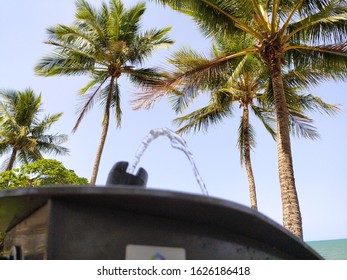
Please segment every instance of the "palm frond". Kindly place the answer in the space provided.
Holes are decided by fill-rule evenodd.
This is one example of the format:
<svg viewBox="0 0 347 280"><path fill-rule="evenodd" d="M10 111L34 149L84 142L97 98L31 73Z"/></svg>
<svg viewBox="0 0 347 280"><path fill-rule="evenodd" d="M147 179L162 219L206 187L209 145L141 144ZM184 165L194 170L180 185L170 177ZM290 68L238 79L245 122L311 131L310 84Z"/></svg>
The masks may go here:
<svg viewBox="0 0 347 280"><path fill-rule="evenodd" d="M201 130L205 131L212 125L216 125L222 122L223 119L232 115L232 104L230 95L227 93L215 92L211 97L210 101L208 105L204 107L186 115L175 119L174 123L179 126L184 125L178 129L177 133L185 133L191 131L197 132Z"/></svg>
<svg viewBox="0 0 347 280"><path fill-rule="evenodd" d="M290 88L295 89L302 91L302 90L311 89L317 86L321 83L325 81L331 80L335 80L343 79L338 77L339 75L335 73L335 74L331 71L326 71L323 69L313 69L310 67L303 67L287 71L283 76L285 84Z"/></svg>
<svg viewBox="0 0 347 280"><path fill-rule="evenodd" d="M289 119L290 131L292 135L298 137L302 137L313 140L319 139L319 134L316 129L317 128L312 125L313 121L313 120L302 114L292 110L288 110L290 111L289 115Z"/></svg>
<svg viewBox="0 0 347 280"><path fill-rule="evenodd" d="M127 74L131 82L137 86L141 87L152 86L156 85L160 80L166 77L166 75L161 69L157 68L139 68L135 69L129 68L124 68L123 73Z"/></svg>
<svg viewBox="0 0 347 280"><path fill-rule="evenodd" d="M273 139L276 140L276 132L275 127L276 121L273 110L262 107L256 106L253 103L251 106L253 112L258 118L262 123Z"/></svg>
<svg viewBox="0 0 347 280"><path fill-rule="evenodd" d="M120 127L121 125L122 116L121 103L120 87L118 81L119 80L116 80L114 85L112 99L111 107L114 111L115 113L116 123L117 127Z"/></svg>
<svg viewBox="0 0 347 280"><path fill-rule="evenodd" d="M131 105L133 105L133 109L137 110L141 108L149 109L154 103L154 96L159 96L157 92L152 90L156 87L160 87L165 81L168 77L167 73L163 72L161 69L151 68L141 68L137 69L129 69L122 71L129 76L131 82L136 85L142 90L133 94L134 98L130 102ZM151 90L145 90L149 88Z"/></svg>
<svg viewBox="0 0 347 280"><path fill-rule="evenodd" d="M32 123L31 133L34 135L41 135L43 134L50 129L52 125L60 119L63 114L64 113L56 113L58 114L48 115L44 116L43 120L39 121L36 121Z"/></svg>
<svg viewBox="0 0 347 280"><path fill-rule="evenodd" d="M139 32L140 24L140 20L146 9L145 7L145 3L141 2L136 4L128 10L124 12L124 18L121 22L121 29L122 31L120 39L125 41L130 43Z"/></svg>
<svg viewBox="0 0 347 280"><path fill-rule="evenodd" d="M77 111L79 116L72 131L72 132L76 132L81 122L90 109L92 108L97 100L97 96L99 93L102 87L109 77L107 75L102 82L101 80L100 82L99 78L90 82L86 87L81 90L83 103L81 107ZM98 85L91 93L87 94L85 94L88 90L92 88L92 86L96 85L97 83Z"/></svg>
<svg viewBox="0 0 347 280"><path fill-rule="evenodd" d="M34 162L34 161L39 159L42 158L42 154L41 157L36 154L30 153L27 151L19 151L16 158L15 164L16 166L17 162L24 164L28 164Z"/></svg>
<svg viewBox="0 0 347 280"><path fill-rule="evenodd" d="M143 34L139 34L135 36L132 40L127 53L126 60L133 64L143 65L144 61L149 58L153 51L160 48L167 48L175 42L167 36L168 32L171 30L171 26L167 28L159 29L152 29L147 31Z"/></svg>
<svg viewBox="0 0 347 280"><path fill-rule="evenodd" d="M96 89L101 87L105 81L109 78L108 74L103 72L104 71L95 71L93 74L92 80L90 80L88 84L84 87L80 89L79 93L81 94L79 95L83 95L89 91L94 89L94 91L96 86Z"/></svg>
<svg viewBox="0 0 347 280"><path fill-rule="evenodd" d="M189 98L182 92L177 91L173 90L168 96L168 99L171 105L173 110L177 113L183 113L184 111L189 105L190 104L194 102L194 98L190 97Z"/></svg>
<svg viewBox="0 0 347 280"><path fill-rule="evenodd" d="M231 60L236 58L243 57L250 54L255 53L256 50L254 48L250 48L240 52L224 56L208 61L199 65L193 69L182 74L179 74L175 79L176 84L178 81L190 79L192 81L193 85L201 82L204 78L208 78L219 77L221 72L227 67L229 67Z"/></svg>
<svg viewBox="0 0 347 280"><path fill-rule="evenodd" d="M241 30L245 30L257 37L259 34L252 28L250 24L253 20L252 16L254 13L254 7L251 1L225 1L203 0L158 0L155 2L166 4L179 11L191 16L198 25L204 34L209 37L224 38ZM250 11L248 13L244 11Z"/></svg>
<svg viewBox="0 0 347 280"><path fill-rule="evenodd" d="M307 0L299 2L301 3L300 9L299 7L298 11L302 18L303 17L310 17L310 16L320 12L320 11L324 10L331 5L331 2L335 2L336 3L337 1L327 0ZM343 5L343 4L345 1L343 0L342 1L338 1L338 2Z"/></svg>
<svg viewBox="0 0 347 280"><path fill-rule="evenodd" d="M137 103L138 104L137 108L145 107L146 108L150 108L154 102L163 96L172 93L184 93L189 98L195 98L198 94L205 89L215 89L218 84L220 84L220 80L225 79L225 73L230 71L231 64L230 63L231 60L252 53L255 49L250 49L230 55L216 58L217 59L207 60L198 57L194 57L189 58L189 51L184 50L177 54L178 58L174 58L172 61L179 68L181 68L180 63L184 64L184 60L189 61L189 63L185 68L183 73L180 69L176 72L168 73L165 78L157 80L155 83L144 87L144 94L139 99Z"/></svg>
<svg viewBox="0 0 347 280"><path fill-rule="evenodd" d="M289 67L297 68L306 67L310 67L313 69L317 69L321 68L332 71L332 73L337 72L341 74L343 71L342 69L347 69L347 44L345 41L344 43L331 45L311 46L303 45L291 46L287 48L287 55L289 63L290 61ZM342 75L345 77L347 75Z"/></svg>
<svg viewBox="0 0 347 280"><path fill-rule="evenodd" d="M202 130L205 131L212 125L216 125L221 123L223 119L228 116L228 112L221 112L216 108L211 107L213 106L206 106L183 117L175 118L174 123L178 126L182 126L176 131L180 134L182 133L186 133L190 131L197 132Z"/></svg>
<svg viewBox="0 0 347 280"><path fill-rule="evenodd" d="M6 157L0 165L0 172L2 172L6 171L6 170L8 166L10 161L10 157Z"/></svg>
<svg viewBox="0 0 347 280"><path fill-rule="evenodd" d="M52 55L41 58L34 68L35 74L46 77L58 75L68 75L66 76L75 75L84 75L90 72L94 69L95 64L94 60L89 59L85 57L79 57L80 60L76 60L76 57L72 57L66 56L60 53L52 53Z"/></svg>
<svg viewBox="0 0 347 280"><path fill-rule="evenodd" d="M78 21L86 25L86 29L88 29L90 33L91 32L95 32L98 38L98 42L102 42L102 45L107 46L107 40L108 42L105 32L105 28L104 30L105 23L104 19L99 15L104 15L104 13L100 12L89 3L87 1L83 0L76 0L76 11L75 16Z"/></svg>
<svg viewBox="0 0 347 280"><path fill-rule="evenodd" d="M15 104L17 99L18 99L18 91L17 91L10 89L1 89L0 92L0 97L5 100L7 100L11 103Z"/></svg>
<svg viewBox="0 0 347 280"><path fill-rule="evenodd" d="M11 143L9 143L7 139L4 138L5 135L1 135L0 133L0 157L1 157L9 153L11 149Z"/></svg>
<svg viewBox="0 0 347 280"><path fill-rule="evenodd" d="M60 24L56 26L50 27L46 30L49 39L47 43L62 42L69 46L76 45L81 45L85 47L92 47L96 48L100 46L96 44L96 43L91 36L88 36L88 33L84 32L81 29L78 23L74 24L76 25L68 26Z"/></svg>
<svg viewBox="0 0 347 280"><path fill-rule="evenodd" d="M346 36L347 26L347 7L341 5L341 1L330 1L325 8L312 15L292 24L288 26L288 36L292 41L294 45L299 45L308 41L313 43L311 44L328 44L346 41L347 35Z"/></svg>
<svg viewBox="0 0 347 280"><path fill-rule="evenodd" d="M34 153L42 152L46 154L63 155L68 155L70 150L66 148L60 145L60 144L64 143L68 140L68 136L64 134L53 134L51 135L42 135L37 141L36 149Z"/></svg>
<svg viewBox="0 0 347 280"><path fill-rule="evenodd" d="M121 22L124 17L123 16L125 10L124 6L122 2L118 0L113 0L109 1L109 9L108 22L107 24L108 28L109 40L113 42L118 41L120 37L121 29ZM104 7L103 9L108 10L108 7Z"/></svg>
<svg viewBox="0 0 347 280"><path fill-rule="evenodd" d="M292 98L297 99L293 102L294 104L294 108L292 106L291 109L295 109L295 110L305 112L312 111L326 114L330 116L332 116L339 112L340 108L336 105L330 104L323 101L322 99L311 94L305 94L301 95L296 95L290 98Z"/></svg>
<svg viewBox="0 0 347 280"><path fill-rule="evenodd" d="M183 48L174 53L171 58L169 58L168 62L173 65L178 72L183 73L189 71L191 71L196 68L208 63L211 59L206 56L203 54L198 53L193 50L189 48ZM223 55L225 54L221 54L221 56Z"/></svg>

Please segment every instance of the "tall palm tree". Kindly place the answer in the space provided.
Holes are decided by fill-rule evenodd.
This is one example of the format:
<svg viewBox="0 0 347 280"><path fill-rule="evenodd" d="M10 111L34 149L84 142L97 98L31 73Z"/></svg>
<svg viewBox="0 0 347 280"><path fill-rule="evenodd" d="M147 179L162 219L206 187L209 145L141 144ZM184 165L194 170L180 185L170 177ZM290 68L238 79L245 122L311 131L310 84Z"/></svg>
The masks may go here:
<svg viewBox="0 0 347 280"><path fill-rule="evenodd" d="M36 73L43 76L64 75L80 75L89 74L91 81L81 91L85 101L79 112L78 119L73 129L75 132L86 114L96 101L100 102L104 109L104 114L101 137L95 160L90 183L94 185L96 181L101 158L107 135L109 125L111 108L115 113L118 128L121 123L121 116L119 78L123 75L127 75L133 82L144 80L157 75L156 69L140 67L156 48L170 45L174 42L166 36L171 28L152 29L140 34L140 20L145 11L145 3L140 3L131 8L126 9L120 0L110 0L108 5L104 2L100 8L94 8L86 0L76 0L76 8L75 21L71 26L59 25L48 29L49 39L47 43L55 46L54 52L40 61L35 68Z"/></svg>
<svg viewBox="0 0 347 280"><path fill-rule="evenodd" d="M272 126L273 120L270 110L262 106L265 102L256 102L264 97L267 79L266 70L261 65L261 61L255 57L247 56L243 60L230 62L228 69L219 72L212 76L206 78L199 83L195 83L193 88L188 80L184 85L180 84L180 92L173 91L170 97L175 111L182 113L196 97L198 95L205 92L209 92L210 96L210 100L208 105L174 120L180 126L178 133L193 131L207 130L211 124L217 124L227 117L233 116L234 107L237 105L242 109L242 115L239 128L238 146L239 148L241 165L245 165L248 181L251 208L258 209L256 191L256 187L251 160L251 149L255 147L255 132L249 120L249 113L251 109L259 118L271 135L275 138L275 132ZM202 66L218 57L226 51L226 47L237 49L240 47L240 43L235 41L227 46L224 41L213 46L213 54L212 58L208 58L189 49L183 49L175 53L170 61L177 71L169 76L178 76L188 70L192 70L197 67Z"/></svg>
<svg viewBox="0 0 347 280"><path fill-rule="evenodd" d="M294 176L289 128L288 108L287 106L282 73L285 65L290 69L301 67L324 70L334 78L346 78L347 56L347 8L346 1L336 0L296 0L292 1L264 0L239 1L234 0L152 0L161 3L166 4L193 17L206 36L223 39L228 38L237 34L242 38L247 35L253 38L255 44L236 53L228 53L205 65L184 73L166 85L168 89L188 77L200 74L204 72L209 74L226 65L231 60L243 57L252 54L259 56L267 66L271 79L276 113L277 131L278 168L281 191L284 226L299 237L303 238L302 221Z"/></svg>
<svg viewBox="0 0 347 280"><path fill-rule="evenodd" d="M217 86L216 81L211 81L211 85L213 84L218 87L212 90L210 94L210 100L208 105L174 120L180 126L178 133L203 130L207 130L211 124L217 124L227 117L232 117L235 106L238 106L242 111L238 134L238 146L240 153L240 159L241 165L245 165L248 182L251 208L258 209L256 190L256 186L253 171L251 159L251 150L256 146L255 131L250 121L250 111L253 111L273 137L275 137L275 132L272 126L274 120L271 116L271 110L261 106L265 103L259 100L264 98L264 84L262 69L257 69L253 63L253 73L243 73L235 71L231 79L224 81L221 85ZM177 99L176 104L183 104L181 100L183 95L177 95ZM256 59L247 58L251 60L256 63ZM183 59L187 62L187 56Z"/></svg>
<svg viewBox="0 0 347 280"><path fill-rule="evenodd" d="M207 130L211 124L217 124L225 118L233 115L235 105L242 109L242 114L239 129L238 145L240 152L241 165L245 165L248 180L251 208L257 209L256 187L251 160L251 151L255 146L255 131L250 122L250 112L254 113L274 139L276 135L273 126L275 120L274 115L273 92L269 86L271 83L267 69L262 61L253 55L248 55L242 59L229 64L229 68L219 72L215 75L206 78L192 87L189 80L180 85L180 91L173 91L169 96L176 112L183 112L195 98L196 96L208 91L210 95L210 101L208 105L184 116L178 118L174 121L180 126L178 133L193 131ZM317 110L331 115L339 109L335 106L324 102L320 99L311 95L298 94L307 86L307 76L311 75L311 80L324 77L324 73L308 71L306 68L284 74L285 90L288 99L290 127L293 134L316 140L319 136L312 124L312 120L305 116L304 112ZM206 57L189 49L182 49L174 54L170 61L176 70L169 75L169 80L188 70L192 70L197 67L205 65L208 61ZM208 59L212 61L232 48L237 51L247 40L240 43L236 39L232 42L218 42L213 48L213 56ZM147 99L140 99L140 103L148 101L148 93L144 92Z"/></svg>
<svg viewBox="0 0 347 280"><path fill-rule="evenodd" d="M16 161L26 164L37 160L43 158L42 153L51 153L59 155L64 155L68 153L68 149L61 146L61 144L67 141L67 135L63 134L48 134L47 132L55 122L57 122L62 115L61 113L45 116L42 121L38 118L42 110L41 95L36 97L32 89L27 89L23 91L7 90L0 90L0 96L2 99L0 102L0 157L10 153L9 161L5 161L6 166L6 170L11 170Z"/></svg>

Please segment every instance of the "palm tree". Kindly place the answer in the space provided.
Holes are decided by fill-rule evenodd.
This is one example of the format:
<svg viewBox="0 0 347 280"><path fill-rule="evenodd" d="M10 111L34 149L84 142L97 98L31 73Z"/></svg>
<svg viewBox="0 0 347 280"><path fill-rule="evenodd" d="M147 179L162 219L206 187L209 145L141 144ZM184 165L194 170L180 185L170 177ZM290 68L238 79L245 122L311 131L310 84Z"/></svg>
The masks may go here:
<svg viewBox="0 0 347 280"><path fill-rule="evenodd" d="M258 1L216 0L153 0L160 3L166 4L193 17L206 36L221 39L227 39L238 34L241 40L246 36L253 38L255 44L236 53L228 53L205 65L184 73L171 82L165 85L168 90L188 77L198 76L200 80L203 72L210 75L226 65L231 61L251 54L259 56L267 66L271 79L275 105L277 128L278 168L281 191L284 226L299 237L303 238L302 222L294 175L289 128L288 110L283 80L283 72L284 66L290 69L302 67L320 70L331 74L332 78L346 78L347 56L347 12L346 1L336 0L296 0L292 1L264 0Z"/></svg>
<svg viewBox="0 0 347 280"><path fill-rule="evenodd" d="M245 165L248 181L251 208L258 209L255 182L251 160L251 149L255 147L255 132L249 120L249 113L251 109L261 121L273 137L275 137L275 133L272 126L273 120L271 116L271 110L267 109L262 106L263 102L256 103L265 97L264 93L267 85L267 79L266 70L261 65L261 61L255 57L248 56L243 59L232 64L230 63L229 68L209 78L204 79L201 83L196 83L193 88L188 80L183 86L181 83L179 92L175 91L170 95L174 110L182 113L189 105L194 100L196 96L207 91L210 95L210 100L209 105L174 120L180 126L178 133L193 131L207 130L211 124L217 124L227 117L232 117L235 105L237 103L242 110L242 115L239 128L238 146L240 153L240 159L241 165ZM208 59L203 55L197 53L189 49L183 49L175 53L170 61L177 71L169 75L175 77L188 70L192 70L197 67L202 66L219 56L226 51L224 42L220 42L213 46L213 57ZM235 41L228 45L228 49L233 48L237 49L240 44Z"/></svg>
<svg viewBox="0 0 347 280"><path fill-rule="evenodd" d="M193 131L207 130L211 124L217 124L225 118L233 115L235 104L242 109L242 114L239 129L238 145L240 152L241 165L245 165L248 180L251 208L258 209L255 182L251 160L251 151L255 146L255 131L249 120L251 110L275 140L276 134L273 127L274 116L273 92L269 86L271 82L265 65L259 58L249 54L241 60L229 65L229 69L220 72L212 77L205 79L191 87L190 81L180 85L180 91L174 91L169 95L173 105L173 109L177 112L183 112L199 93L210 92L210 101L208 105L189 114L178 118L174 121L179 125L185 124L177 132L179 133ZM291 71L284 76L285 88L289 109L289 117L292 134L315 140L319 136L312 124L312 120L305 116L305 111L312 111L316 110L327 113L332 114L338 110L336 106L325 103L320 99L311 95L299 95L299 91L303 90L307 85L305 77L310 76L315 79L322 78L322 73L309 71L305 69ZM174 54L173 58L169 60L175 68L175 72L170 74L170 80L184 72L206 64L208 60L205 56L188 49L182 49ZM213 55L210 61L215 59L233 47L235 51L248 40L241 42L234 40L228 43L220 42L213 46ZM144 95L148 97L146 91Z"/></svg>
<svg viewBox="0 0 347 280"><path fill-rule="evenodd" d="M75 132L86 114L96 101L100 102L104 109L104 114L101 137L95 160L90 183L94 185L96 181L102 154L108 131L111 108L115 113L118 128L121 123L121 116L119 79L122 75L126 75L134 82L142 81L157 75L156 70L151 68L135 68L137 65L141 66L156 48L170 45L174 42L166 36L171 28L153 29L140 34L140 20L145 11L145 3L140 3L131 8L126 9L120 0L110 0L108 5L103 3L99 9L92 7L86 0L76 0L76 8L75 21L71 26L59 25L48 29L49 39L47 43L55 46L54 53L42 59L35 68L36 73L43 76L66 75L80 75L89 74L91 81L81 91L85 101L79 112L78 119L73 129Z"/></svg>
<svg viewBox="0 0 347 280"><path fill-rule="evenodd" d="M178 131L178 133L187 132L191 130L197 131L202 130L207 130L211 124L217 124L227 117L232 117L235 105L239 105L242 111L238 133L238 146L240 153L240 159L241 165L245 164L246 174L247 174L251 208L258 209L256 191L256 187L251 160L251 150L256 146L255 135L255 131L250 122L250 109L256 114L273 137L275 137L275 133L271 125L272 121L271 116L271 111L262 107L260 102L256 104L257 100L263 98L263 92L259 92L259 83L256 79L258 75L249 75L249 73L239 75L238 82L231 84L227 82L224 86L215 90L210 93L210 100L208 105L189 114L175 119L175 122L180 126L184 124Z"/></svg>
<svg viewBox="0 0 347 280"><path fill-rule="evenodd" d="M3 100L0 103L0 157L10 153L10 158L5 162L6 166L6 170L11 170L16 161L25 164L33 162L39 159L43 158L42 153L52 153L58 155L64 155L68 153L68 149L61 146L61 144L67 141L67 135L63 134L47 134L47 132L55 122L57 122L62 115L61 113L46 116L40 121L38 117L42 110L41 95L36 97L32 89L27 89L23 91L5 90L0 90L0 96Z"/></svg>

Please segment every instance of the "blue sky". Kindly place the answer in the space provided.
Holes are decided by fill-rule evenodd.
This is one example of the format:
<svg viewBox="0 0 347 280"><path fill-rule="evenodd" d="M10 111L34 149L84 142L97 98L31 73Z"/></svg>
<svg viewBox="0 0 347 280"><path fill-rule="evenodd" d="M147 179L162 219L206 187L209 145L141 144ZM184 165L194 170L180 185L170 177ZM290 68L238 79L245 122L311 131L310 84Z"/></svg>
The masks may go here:
<svg viewBox="0 0 347 280"><path fill-rule="evenodd" d="M40 58L52 49L43 43L46 39L45 28L57 24L70 24L73 20L74 2L70 0L32 0L30 1L2 1L0 13L0 32L1 36L0 53L0 88L21 90L27 87L33 88L36 93L42 93L45 113L65 112L61 120L52 128L52 132L69 133L69 140L66 145L71 151L70 156L57 158L68 168L75 170L78 175L89 179L101 131L102 111L97 104L84 120L75 134L70 134L76 118L76 107L79 103L78 90L88 82L88 77L59 77L45 78L34 76L33 67ZM317 114L309 115L314 119L321 136L321 140L292 139L292 146L296 182L303 220L305 240L315 240L347 238L347 151L345 143L347 138L347 84L328 82L310 91L330 103L341 105L342 111L334 117ZM248 206L249 202L247 179L244 169L240 166L239 153L236 147L239 113L236 109L234 117L225 121L219 127L211 127L208 132L184 136L194 156L197 166L211 196L233 201ZM133 111L129 102L136 90L127 79L121 79L123 117L122 128L117 130L113 119L102 159L97 183L101 185L105 184L108 172L116 161L132 161L135 153L142 140L151 129L166 127L176 130L171 121L176 117L167 100L163 99L148 111ZM159 138L148 148L139 165L146 169L149 174L148 187L152 188L200 194L200 189L191 170L189 162L181 152L172 149L167 138ZM252 155L253 166L257 189L259 211L281 224L282 218L281 201L277 170L277 145L256 120L252 119L257 135L257 146ZM147 1L147 11L143 18L143 29L158 27L173 26L170 36L177 42L171 49L156 51L147 65L165 65L165 60L176 50L184 46L188 46L208 54L210 49L210 41L202 36L194 23L190 19L171 10ZM207 98L203 96L195 106L203 105ZM125 0L127 6L138 2ZM101 0L89 0L97 6Z"/></svg>

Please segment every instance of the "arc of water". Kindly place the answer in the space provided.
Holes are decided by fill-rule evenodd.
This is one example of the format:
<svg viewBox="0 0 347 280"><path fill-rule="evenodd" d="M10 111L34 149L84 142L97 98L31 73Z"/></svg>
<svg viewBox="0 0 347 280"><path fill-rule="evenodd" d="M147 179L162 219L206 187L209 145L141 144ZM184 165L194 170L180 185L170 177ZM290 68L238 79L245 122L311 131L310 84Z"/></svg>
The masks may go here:
<svg viewBox="0 0 347 280"><path fill-rule="evenodd" d="M136 168L143 154L147 148L150 143L160 136L165 136L169 138L172 147L176 149L180 150L186 155L190 162L196 179L200 187L203 194L208 196L208 191L202 178L199 173L194 160L193 155L184 139L176 133L171 130L167 128L158 128L156 129L152 129L149 133L143 140L138 149L135 155L135 158L132 164L128 166L127 173L134 174Z"/></svg>

